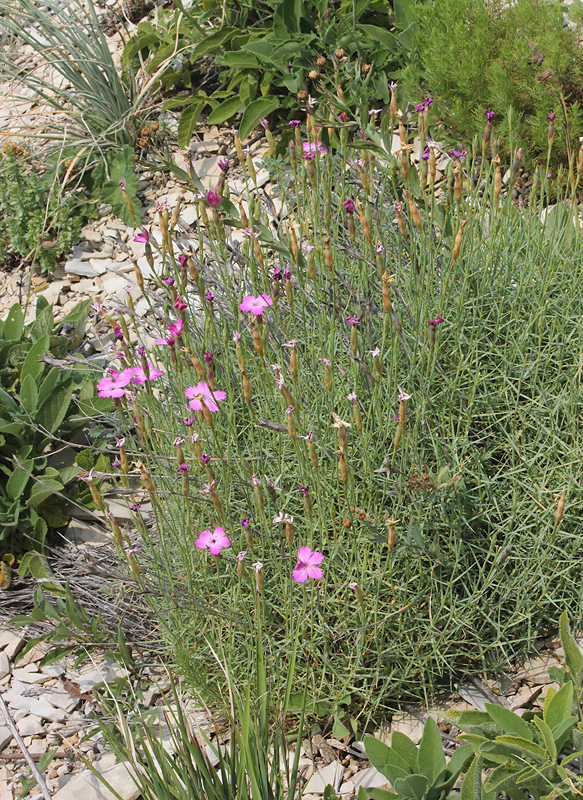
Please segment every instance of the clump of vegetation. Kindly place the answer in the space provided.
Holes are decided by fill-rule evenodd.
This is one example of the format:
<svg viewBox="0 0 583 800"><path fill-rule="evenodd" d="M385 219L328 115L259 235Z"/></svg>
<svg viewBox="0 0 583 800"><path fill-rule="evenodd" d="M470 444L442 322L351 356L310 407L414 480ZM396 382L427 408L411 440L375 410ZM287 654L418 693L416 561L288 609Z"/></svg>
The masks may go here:
<svg viewBox="0 0 583 800"><path fill-rule="evenodd" d="M298 629L303 646L296 665L296 690L307 683L310 704L350 730L353 708L372 713L403 695L423 696L475 664L502 667L526 649L560 604L575 597L581 577L576 529L582 498L573 456L580 446L576 390L582 374L575 354L582 350L579 304L569 289L582 249L566 201L541 225L536 189L532 193L533 211L521 213L500 196L502 168L498 154L478 168L460 152L451 158L446 188L435 189L435 148L430 144L418 170L411 162L405 128L400 154L391 156L393 111L348 145L349 124L330 127L310 115L295 127L289 162L279 156L267 161L288 215L276 230L270 223L273 209L255 186L255 167L234 138L249 193L249 210L230 202L227 164L220 182L199 201L198 252L181 252L172 235L177 216L160 207L161 241L144 228L137 235L152 263L157 248L164 266L156 276L167 300L155 351L131 349L127 333L119 338L127 368L104 377L98 391L117 400L123 444L121 481L129 481L127 447L140 454L138 474L152 501L157 523L149 530L136 502L134 520L143 537L142 549L124 554L136 579L161 590L162 598L152 600L175 659L185 675L209 697L216 690L217 666L209 651L199 646L201 629L216 648L223 647L235 677L248 673L257 597L263 609L273 672L284 670ZM544 169L536 180L545 203L548 190Z"/></svg>
<svg viewBox="0 0 583 800"><path fill-rule="evenodd" d="M8 264L15 259L37 263L43 272L51 271L60 258L68 254L79 239L82 226L93 211L81 193L62 193L52 170L42 175L33 167L27 154L18 147L7 147L0 158L0 258L3 264Z"/></svg>
<svg viewBox="0 0 583 800"><path fill-rule="evenodd" d="M496 134L506 150L522 146L528 159L544 161L547 151L549 114L556 113L556 124L563 132L563 121L567 122L571 148L576 153L583 126L581 118L581 88L583 76L583 55L580 45L580 24L564 25L562 4L546 0L535 3L525 0L509 3L484 3L477 0L446 0L428 4L418 16L416 59L402 71L410 96L421 96L429 91L436 99L433 109L447 134L470 140L484 131L484 109L492 109L496 114ZM565 137L563 133L555 149L554 157L566 163L568 154Z"/></svg>
<svg viewBox="0 0 583 800"><path fill-rule="evenodd" d="M30 550L43 553L48 530L66 525L68 518L62 511L68 497L78 497L76 476L80 467L73 465L57 468L50 463L50 446L55 436L65 441L86 423L85 415L78 412L89 401L105 412L108 402L93 400L94 388L91 372L82 360L66 371L49 361L60 358L80 344L80 331L88 313L90 301L81 302L61 323L56 325L51 306L41 296L37 303L35 321L25 326L23 311L18 303L13 306L6 319L0 322L0 448L0 547L5 552L18 555Z"/></svg>

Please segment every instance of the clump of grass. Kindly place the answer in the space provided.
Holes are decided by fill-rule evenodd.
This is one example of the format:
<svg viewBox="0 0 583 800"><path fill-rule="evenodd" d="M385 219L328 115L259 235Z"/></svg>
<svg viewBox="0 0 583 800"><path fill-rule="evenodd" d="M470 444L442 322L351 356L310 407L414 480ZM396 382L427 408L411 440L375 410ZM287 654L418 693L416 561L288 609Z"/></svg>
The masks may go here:
<svg viewBox="0 0 583 800"><path fill-rule="evenodd" d="M380 124L348 143L349 123L318 129L311 115L297 130L288 155L269 160L287 216L279 223L255 183L254 165L234 139L247 181L248 201L237 208L229 198L227 167L218 186L199 199L198 244L193 252L181 253L176 237L177 213L160 208L161 242L142 231L148 258L159 249L165 266L157 278L166 298L157 347L150 353L129 347L125 318L113 319L126 362L135 371L103 381L103 393L117 393L122 443L120 481L129 486L129 451L140 459L136 473L154 504L155 526L148 529L137 505L134 518L144 541L127 556L137 581L164 594L153 602L174 659L186 677L208 697L217 696L218 668L202 637L224 651L237 682L250 677L258 596L263 607L266 657L273 677L284 673L298 630L301 644L295 668L296 689L308 686L309 701L342 717L348 707L367 714L390 707L399 697L429 697L433 690L478 667L502 668L527 649L566 604L577 614L582 575L577 528L582 505L580 474L581 297L573 289L582 259L580 239L567 201L540 221L549 188L539 174L529 210L519 212L501 196L501 159L453 156L443 188L435 190L435 150L431 142L419 172L409 160L408 133L401 124L402 152L391 157L393 108ZM165 369L153 383L147 359Z"/></svg>

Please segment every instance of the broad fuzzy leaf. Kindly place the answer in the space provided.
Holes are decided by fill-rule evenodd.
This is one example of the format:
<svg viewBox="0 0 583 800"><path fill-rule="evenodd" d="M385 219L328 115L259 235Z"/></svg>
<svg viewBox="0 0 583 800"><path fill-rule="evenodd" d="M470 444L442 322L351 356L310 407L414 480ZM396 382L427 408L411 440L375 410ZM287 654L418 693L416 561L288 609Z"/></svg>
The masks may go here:
<svg viewBox="0 0 583 800"><path fill-rule="evenodd" d="M425 724L423 734L418 753L418 769L432 784L447 765L443 749L440 732L436 722L430 716Z"/></svg>

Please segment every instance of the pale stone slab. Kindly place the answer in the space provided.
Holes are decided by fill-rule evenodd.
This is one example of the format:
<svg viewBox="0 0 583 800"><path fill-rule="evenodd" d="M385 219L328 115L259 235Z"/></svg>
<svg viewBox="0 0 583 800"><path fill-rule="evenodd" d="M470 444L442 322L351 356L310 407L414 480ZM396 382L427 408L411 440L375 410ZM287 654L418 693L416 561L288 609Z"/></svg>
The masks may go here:
<svg viewBox="0 0 583 800"><path fill-rule="evenodd" d="M370 767L358 772L352 776L351 780L357 791L360 787L369 788L377 788L384 787L388 788L389 784L387 778L380 773L375 767Z"/></svg>
<svg viewBox="0 0 583 800"><path fill-rule="evenodd" d="M118 800L91 771L86 770L73 778L61 789L54 795L53 800L102 800ZM123 763L103 770L102 775L117 793L125 800L137 800L141 792L135 784L127 767ZM98 768L98 763L94 766Z"/></svg>
<svg viewBox="0 0 583 800"><path fill-rule="evenodd" d="M339 788L345 768L338 762L333 762L318 770L312 775L305 788L305 792L310 793L323 794L327 785L332 785L335 791Z"/></svg>

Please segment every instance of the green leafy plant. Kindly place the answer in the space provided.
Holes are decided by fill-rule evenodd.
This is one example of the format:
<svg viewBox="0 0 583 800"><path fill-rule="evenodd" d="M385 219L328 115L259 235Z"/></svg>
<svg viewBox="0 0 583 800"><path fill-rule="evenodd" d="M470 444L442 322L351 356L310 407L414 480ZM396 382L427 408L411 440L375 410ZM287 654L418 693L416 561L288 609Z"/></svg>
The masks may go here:
<svg viewBox="0 0 583 800"><path fill-rule="evenodd" d="M571 800L580 797L583 781L579 772L571 769L575 762L579 767L583 759L583 725L580 705L576 698L580 698L583 669L583 655L569 630L566 610L561 616L560 627L561 642L565 652L565 669L553 668L552 678L563 683L558 690L551 686L547 692L542 713L525 712L522 717L500 705L485 704L485 711L465 711L450 714L451 719L463 732L460 736L472 746L476 756L464 779L461 794L462 800L477 800L496 797L501 792L516 800L530 796L536 799L561 797ZM481 769L488 769L488 775L482 784Z"/></svg>
<svg viewBox="0 0 583 800"><path fill-rule="evenodd" d="M92 195L102 202L112 204L113 213L125 222L128 226L139 227L141 220L141 205L137 194L139 180L134 170L135 163L133 147L125 146L121 150L109 152L102 161L96 165L91 174Z"/></svg>
<svg viewBox="0 0 583 800"><path fill-rule="evenodd" d="M84 424L83 415L79 415L74 396L82 403L93 399L94 389L90 374L82 362L76 368L67 371L46 363L44 356L61 357L80 343L79 332L88 314L90 301L81 302L60 324L55 325L51 306L42 297L37 300L35 321L25 326L23 310L15 303L4 321L0 322L0 469L3 476L0 486L0 541L4 550L15 553L31 549L43 550L48 527L60 527L67 522L58 493L64 492L79 470L76 466L57 469L49 465L47 449L56 434L62 439ZM108 406L96 397L95 403L104 410Z"/></svg>
<svg viewBox="0 0 583 800"><path fill-rule="evenodd" d="M436 98L432 111L434 124L442 122L441 129L450 140L457 136L467 141L484 133L486 108L495 111L494 134L503 149L522 147L526 158L544 160L548 149L549 113L556 112L553 158L565 161L568 153L564 123L571 147L576 153L579 146L578 138L583 132L581 117L583 58L579 44L580 25L564 25L562 6L550 0L534 3L524 0L509 4L485 4L477 0L445 0L439 3L420 4L414 61L403 72L404 94L418 98L429 92Z"/></svg>
<svg viewBox="0 0 583 800"><path fill-rule="evenodd" d="M59 185L54 180L54 174L50 171L42 175L33 166L30 159L18 158L13 150L6 146L4 154L0 158L0 256L5 264L10 261L11 256L37 263L43 272L52 270L58 260L68 253L79 239L81 227L93 210L82 193L61 193Z"/></svg>
<svg viewBox="0 0 583 800"><path fill-rule="evenodd" d="M367 790L368 796L374 800L439 800L450 797L450 793L461 774L472 760L473 752L469 744L458 747L447 764L446 762L439 729L435 721L430 717L425 724L422 739L418 749L409 737L397 731L393 732L390 747L372 736L365 737L364 742L367 755L372 765L388 779L395 793L375 788Z"/></svg>
<svg viewBox="0 0 583 800"><path fill-rule="evenodd" d="M51 142L58 148L68 144L76 147L80 156L87 148L94 154L107 146L116 148L134 142L136 134L152 109L149 80L140 81L131 69L119 70L111 54L107 38L101 26L93 3L74 0L63 9L55 0L47 0L42 10L31 0L0 0L0 17L3 29L12 35L14 44L31 47L37 63L21 73L7 51L0 58L3 80L13 79L35 92L39 102L53 111L43 123L42 138ZM65 142L62 135L67 122Z"/></svg>
<svg viewBox="0 0 583 800"><path fill-rule="evenodd" d="M368 99L389 102L387 79L399 65L413 45L411 34L415 24L414 5L406 0L396 4L392 13L383 2L353 4L345 1L332 9L319 0L274 1L257 6L232 6L218 18L196 7L187 10L179 3L180 11L160 12L154 21L142 22L124 50L124 63L137 65L139 57L147 60L147 68L152 74L161 69L160 83L165 89L198 86L195 92L183 92L165 102L165 108L183 107L178 130L179 146L187 146L199 115L210 106L206 124L222 124L243 110L239 134L243 140L265 117L275 111L279 117L297 116L298 92L318 96L325 90L336 92L339 74L347 63L359 84L366 80ZM198 88L202 81L193 79L197 64L213 56L220 87L210 93ZM201 22L209 20L214 26L208 34L201 37ZM346 102L353 111L358 99L346 90Z"/></svg>

